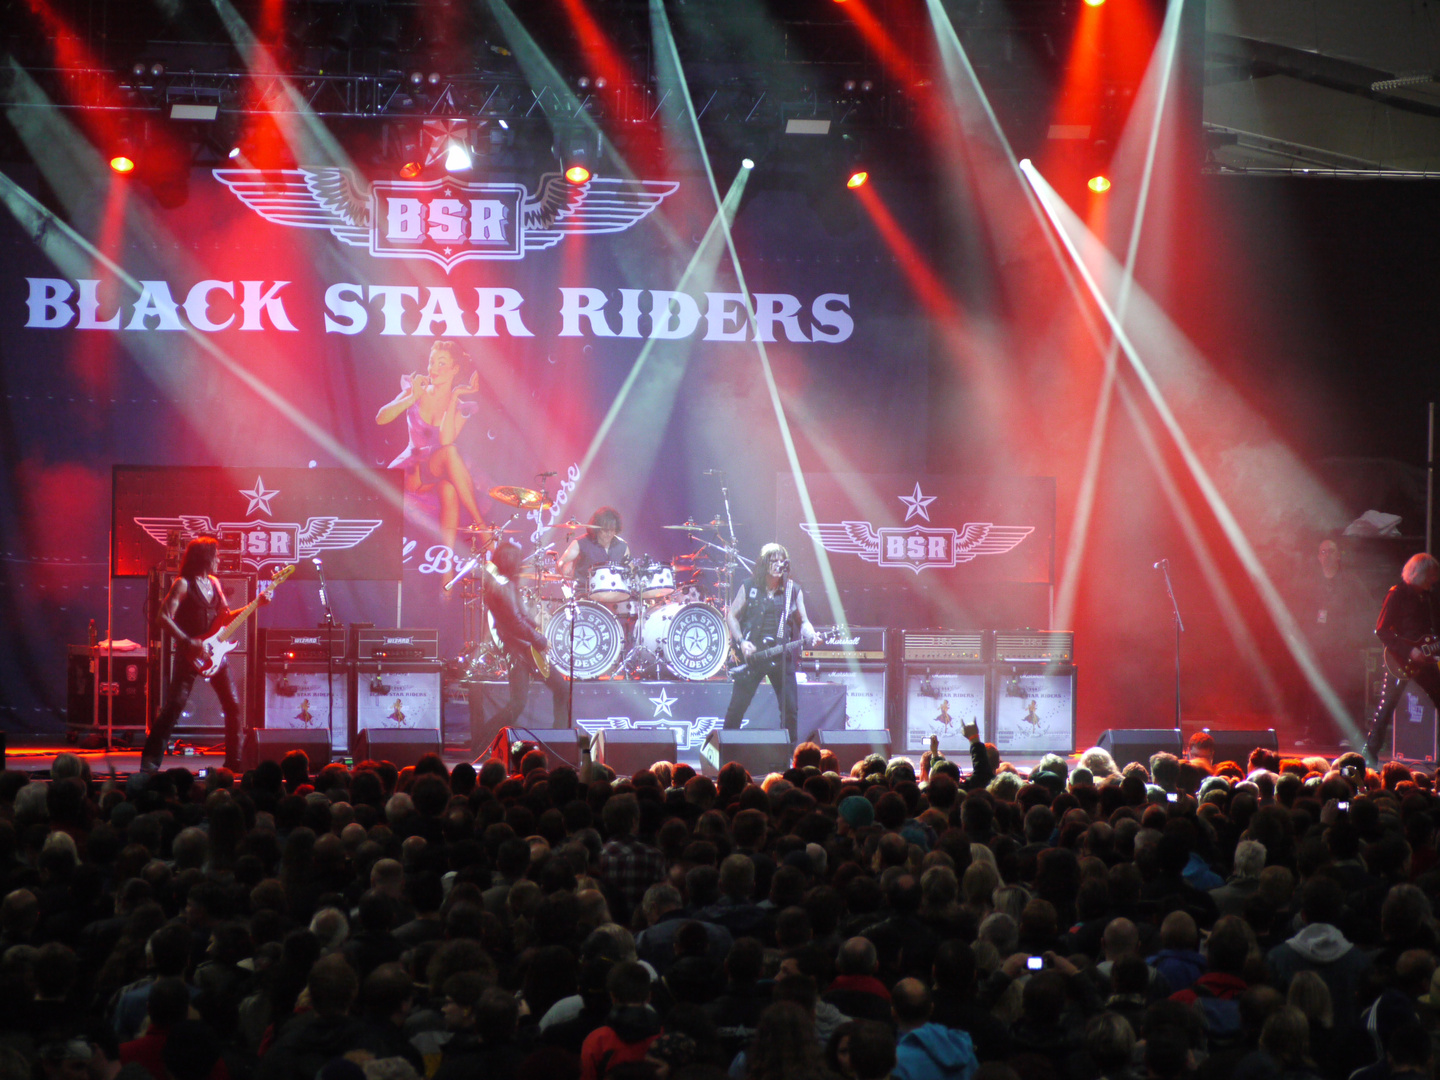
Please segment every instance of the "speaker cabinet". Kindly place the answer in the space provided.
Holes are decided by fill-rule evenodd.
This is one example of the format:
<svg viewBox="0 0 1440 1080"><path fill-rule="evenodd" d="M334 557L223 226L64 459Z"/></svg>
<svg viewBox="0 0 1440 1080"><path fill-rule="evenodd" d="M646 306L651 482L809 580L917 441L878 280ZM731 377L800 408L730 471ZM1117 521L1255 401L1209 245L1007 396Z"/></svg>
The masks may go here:
<svg viewBox="0 0 1440 1080"><path fill-rule="evenodd" d="M1251 752L1258 747L1278 753L1278 738L1274 729L1243 730L1207 729L1205 731L1213 737L1215 744L1213 760L1217 765L1230 760L1245 768ZM1434 752L1432 735L1432 757Z"/></svg>
<svg viewBox="0 0 1440 1080"><path fill-rule="evenodd" d="M368 730L428 731L438 742L443 704L441 685L442 671L438 664L417 664L386 666L377 670L374 664L356 663L355 694L356 734Z"/></svg>
<svg viewBox="0 0 1440 1080"><path fill-rule="evenodd" d="M332 751L342 756L348 752L349 745L351 672L348 663L338 662L330 671L323 665L293 663L285 665L267 663L262 678L265 729L286 729L327 732Z"/></svg>
<svg viewBox="0 0 1440 1080"><path fill-rule="evenodd" d="M1393 756L1406 761L1418 761L1433 765L1437 758L1437 725L1436 708L1426 692L1411 680L1401 693L1394 710L1392 723L1393 739Z"/></svg>
<svg viewBox="0 0 1440 1080"><path fill-rule="evenodd" d="M938 736L940 749L963 760L969 749L969 743L963 734L963 725L974 722L988 739L990 666L982 664L924 663L905 663L899 689L903 695L901 716L903 720L902 741L896 752L918 756L929 748L931 735Z"/></svg>
<svg viewBox="0 0 1440 1080"><path fill-rule="evenodd" d="M629 776L646 769L658 761L676 762L679 745L678 734L674 728L648 728L644 729L603 731L596 733L592 753L594 759L615 771L617 777Z"/></svg>
<svg viewBox="0 0 1440 1080"><path fill-rule="evenodd" d="M1097 743L1099 747L1108 751L1121 769L1130 762L1138 762L1148 767L1151 756L1162 751L1180 756L1182 748L1180 729L1106 729L1101 735Z"/></svg>
<svg viewBox="0 0 1440 1080"><path fill-rule="evenodd" d="M857 763L875 752L888 758L890 754L890 734L884 730L851 729L823 731L819 732L818 742L822 750L828 749L835 753L842 777Z"/></svg>
<svg viewBox="0 0 1440 1080"><path fill-rule="evenodd" d="M312 776L331 761L331 745L327 731L284 728L273 729L258 728L250 731L245 746L243 761L245 769L252 768L261 761L280 761L289 752L297 749L305 752L310 764L310 771Z"/></svg>
<svg viewBox="0 0 1440 1080"><path fill-rule="evenodd" d="M1076 669L1070 666L1051 666L1036 664L997 664L993 673L993 741L1003 756L1040 755L1048 753L1070 754L1075 749Z"/></svg>
<svg viewBox="0 0 1440 1080"><path fill-rule="evenodd" d="M355 746L355 760L388 761L400 768L417 764L421 757L428 753L440 754L441 750L440 732L436 729L426 730L371 729L358 733Z"/></svg>
<svg viewBox="0 0 1440 1080"><path fill-rule="evenodd" d="M758 730L721 730L715 733L718 740L719 759L722 766L732 761L738 762L754 777L762 777L768 773L783 771L788 768L792 760L793 748L788 732L782 729Z"/></svg>

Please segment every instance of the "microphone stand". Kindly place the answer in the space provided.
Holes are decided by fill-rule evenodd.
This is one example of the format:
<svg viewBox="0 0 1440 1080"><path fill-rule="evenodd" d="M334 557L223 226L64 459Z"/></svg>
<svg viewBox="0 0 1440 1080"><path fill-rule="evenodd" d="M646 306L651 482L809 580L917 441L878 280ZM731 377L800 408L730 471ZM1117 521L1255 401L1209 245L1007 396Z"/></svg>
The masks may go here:
<svg viewBox="0 0 1440 1080"><path fill-rule="evenodd" d="M334 706L333 679L333 632L334 626L333 611L328 598L328 592L321 558L317 556L311 559L319 576L319 595L325 614L327 669L327 729L330 736L333 756L334 736L333 716ZM347 733L347 748L350 746Z"/></svg>
<svg viewBox="0 0 1440 1080"><path fill-rule="evenodd" d="M1181 635L1184 631L1183 622L1173 588L1173 584L1168 571L1168 559L1161 559L1155 566L1161 570L1164 577L1167 593L1171 602L1175 627L1175 727L1178 732L1181 728Z"/></svg>

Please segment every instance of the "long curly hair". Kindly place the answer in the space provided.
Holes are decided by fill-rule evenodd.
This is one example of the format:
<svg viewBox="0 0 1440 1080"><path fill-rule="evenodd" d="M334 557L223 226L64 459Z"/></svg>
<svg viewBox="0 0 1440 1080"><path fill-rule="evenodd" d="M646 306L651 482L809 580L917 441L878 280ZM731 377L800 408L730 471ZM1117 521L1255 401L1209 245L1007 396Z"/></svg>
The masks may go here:
<svg viewBox="0 0 1440 1080"><path fill-rule="evenodd" d="M778 1002L767 1007L760 1017L747 1057L747 1080L813 1080L830 1075L816 1036L814 1019L804 1008L792 1002Z"/></svg>

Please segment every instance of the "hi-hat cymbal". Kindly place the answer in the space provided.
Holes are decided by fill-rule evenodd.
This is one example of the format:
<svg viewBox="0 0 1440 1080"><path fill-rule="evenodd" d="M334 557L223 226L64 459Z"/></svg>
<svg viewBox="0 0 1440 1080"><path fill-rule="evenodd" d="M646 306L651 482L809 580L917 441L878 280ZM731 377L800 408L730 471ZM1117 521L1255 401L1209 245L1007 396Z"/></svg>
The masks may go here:
<svg viewBox="0 0 1440 1080"><path fill-rule="evenodd" d="M489 496L497 501L520 509L541 509L550 508L553 504L550 499L543 497L541 493L531 489L515 486L495 486L488 491Z"/></svg>
<svg viewBox="0 0 1440 1080"><path fill-rule="evenodd" d="M570 520L553 526L553 528L573 532L589 529L588 525L575 519Z"/></svg>

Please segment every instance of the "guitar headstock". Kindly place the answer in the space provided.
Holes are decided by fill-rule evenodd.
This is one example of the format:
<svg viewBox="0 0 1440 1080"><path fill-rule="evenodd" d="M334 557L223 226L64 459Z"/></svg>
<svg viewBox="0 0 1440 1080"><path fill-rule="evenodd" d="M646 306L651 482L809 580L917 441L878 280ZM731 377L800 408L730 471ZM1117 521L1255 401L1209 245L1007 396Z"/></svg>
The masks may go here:
<svg viewBox="0 0 1440 1080"><path fill-rule="evenodd" d="M296 568L296 564L290 564L277 569L271 576L269 587L277 586L285 581L294 574Z"/></svg>

